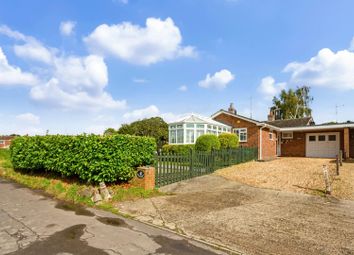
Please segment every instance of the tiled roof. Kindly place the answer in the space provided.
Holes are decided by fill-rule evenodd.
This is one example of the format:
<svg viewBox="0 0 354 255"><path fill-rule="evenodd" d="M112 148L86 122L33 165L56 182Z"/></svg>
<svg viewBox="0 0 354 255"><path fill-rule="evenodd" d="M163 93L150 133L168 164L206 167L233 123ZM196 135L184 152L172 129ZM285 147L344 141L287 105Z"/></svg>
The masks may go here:
<svg viewBox="0 0 354 255"><path fill-rule="evenodd" d="M0 136L0 140L10 140L15 138L17 136Z"/></svg>
<svg viewBox="0 0 354 255"><path fill-rule="evenodd" d="M314 124L312 117L303 117L305 118L291 119L282 120L268 121L264 121L264 123L277 127L282 128L295 127L299 127L311 125L315 125Z"/></svg>

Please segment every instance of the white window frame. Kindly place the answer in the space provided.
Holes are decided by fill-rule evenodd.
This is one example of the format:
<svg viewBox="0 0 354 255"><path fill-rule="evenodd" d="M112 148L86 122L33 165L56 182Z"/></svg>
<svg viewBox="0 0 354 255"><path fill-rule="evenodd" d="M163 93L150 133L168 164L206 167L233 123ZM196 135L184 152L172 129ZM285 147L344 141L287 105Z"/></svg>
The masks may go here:
<svg viewBox="0 0 354 255"><path fill-rule="evenodd" d="M235 134L237 134L239 138L239 142L247 142L248 138L248 132L247 128L234 128L234 130L233 130ZM241 140L241 134L240 136L241 132L243 134L245 134L246 139Z"/></svg>
<svg viewBox="0 0 354 255"><path fill-rule="evenodd" d="M269 140L273 140L274 133L272 132L274 131L270 131L269 134Z"/></svg>
<svg viewBox="0 0 354 255"><path fill-rule="evenodd" d="M293 132L282 132L282 139L293 139ZM289 136L284 135L286 134Z"/></svg>

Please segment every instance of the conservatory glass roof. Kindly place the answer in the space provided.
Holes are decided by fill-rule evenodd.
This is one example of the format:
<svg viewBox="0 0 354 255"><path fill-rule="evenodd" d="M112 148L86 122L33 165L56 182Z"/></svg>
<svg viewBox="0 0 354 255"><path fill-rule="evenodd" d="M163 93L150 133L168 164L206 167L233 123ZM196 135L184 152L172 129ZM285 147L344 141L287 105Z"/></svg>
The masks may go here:
<svg viewBox="0 0 354 255"><path fill-rule="evenodd" d="M208 117L201 116L199 115L191 114L191 115L184 117L176 121L169 123L169 125L177 124L190 123L197 123L204 124L215 125L225 127L231 127L220 122L218 122Z"/></svg>

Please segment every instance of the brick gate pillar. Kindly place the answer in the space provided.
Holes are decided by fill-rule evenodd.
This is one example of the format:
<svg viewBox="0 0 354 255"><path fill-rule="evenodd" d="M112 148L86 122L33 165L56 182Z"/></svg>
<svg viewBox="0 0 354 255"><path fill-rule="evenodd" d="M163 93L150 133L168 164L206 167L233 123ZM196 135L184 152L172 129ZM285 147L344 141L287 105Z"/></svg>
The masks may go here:
<svg viewBox="0 0 354 255"><path fill-rule="evenodd" d="M151 190L155 188L155 168L153 167L138 167L137 170L136 175L131 182L134 186L136 186L144 188L146 190Z"/></svg>

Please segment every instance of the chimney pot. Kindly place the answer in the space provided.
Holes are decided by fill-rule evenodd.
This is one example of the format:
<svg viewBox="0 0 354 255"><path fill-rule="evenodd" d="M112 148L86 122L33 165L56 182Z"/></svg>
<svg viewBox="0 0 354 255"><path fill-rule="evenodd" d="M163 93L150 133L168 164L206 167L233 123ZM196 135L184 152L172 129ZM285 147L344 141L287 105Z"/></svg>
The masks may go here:
<svg viewBox="0 0 354 255"><path fill-rule="evenodd" d="M271 107L268 117L268 121L275 121L275 116L274 111Z"/></svg>

